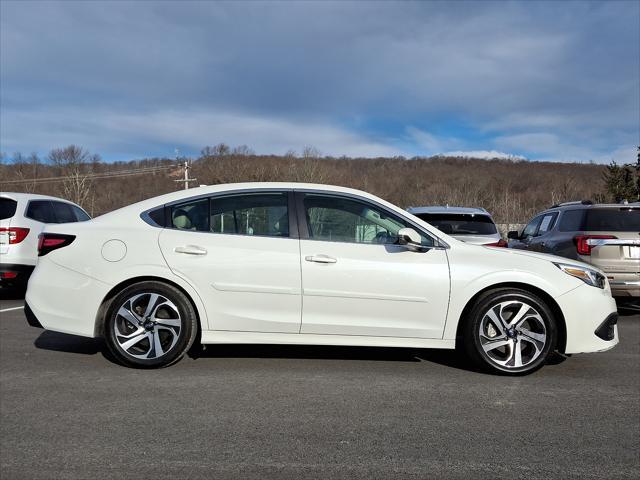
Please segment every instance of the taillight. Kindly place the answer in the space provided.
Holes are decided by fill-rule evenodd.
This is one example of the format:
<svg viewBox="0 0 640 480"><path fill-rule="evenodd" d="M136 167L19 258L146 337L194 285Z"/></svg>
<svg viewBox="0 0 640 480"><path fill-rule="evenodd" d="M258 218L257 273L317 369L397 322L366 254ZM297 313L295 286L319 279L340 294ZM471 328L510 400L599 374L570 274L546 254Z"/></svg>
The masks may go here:
<svg viewBox="0 0 640 480"><path fill-rule="evenodd" d="M38 248L38 256L43 256L54 250L70 245L74 241L75 237L74 235L70 235L49 233L43 233L39 235Z"/></svg>
<svg viewBox="0 0 640 480"><path fill-rule="evenodd" d="M11 227L0 227L0 233L8 233L9 240L9 244L17 244L21 242L25 239L28 234L30 230L29 228Z"/></svg>
<svg viewBox="0 0 640 480"><path fill-rule="evenodd" d="M508 242L503 239L498 240L500 241L494 243L486 244L483 246L494 247L508 247Z"/></svg>
<svg viewBox="0 0 640 480"><path fill-rule="evenodd" d="M589 244L588 240L593 239L616 239L617 237L609 235L578 235L574 237L574 241L576 245L577 253L584 256L590 256L593 246Z"/></svg>

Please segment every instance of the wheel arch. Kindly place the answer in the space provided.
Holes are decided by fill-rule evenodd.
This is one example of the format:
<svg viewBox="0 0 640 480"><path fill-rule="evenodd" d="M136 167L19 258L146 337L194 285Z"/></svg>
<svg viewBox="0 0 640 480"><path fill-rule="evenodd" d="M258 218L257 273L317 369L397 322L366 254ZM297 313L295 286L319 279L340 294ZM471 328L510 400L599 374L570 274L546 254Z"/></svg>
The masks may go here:
<svg viewBox="0 0 640 480"><path fill-rule="evenodd" d="M193 307L197 317L197 327L198 325L197 339L199 339L202 331L202 316L198 305L191 294L180 284L164 277L150 275L129 278L117 284L106 294L99 307L95 318L94 337L104 337L104 327L105 315L109 307L111 302L119 292L131 285L146 281L157 281L174 287L181 291L187 298Z"/></svg>
<svg viewBox="0 0 640 480"><path fill-rule="evenodd" d="M458 320L456 331L456 347L458 347L461 341L466 318L470 311L481 296L492 291L507 288L514 288L526 291L540 297L549 307L552 311L557 321L558 334L556 350L561 353L565 353L566 343L566 323L563 312L558 304L551 295L539 288L526 283L514 282L505 282L488 286L477 292L466 304Z"/></svg>

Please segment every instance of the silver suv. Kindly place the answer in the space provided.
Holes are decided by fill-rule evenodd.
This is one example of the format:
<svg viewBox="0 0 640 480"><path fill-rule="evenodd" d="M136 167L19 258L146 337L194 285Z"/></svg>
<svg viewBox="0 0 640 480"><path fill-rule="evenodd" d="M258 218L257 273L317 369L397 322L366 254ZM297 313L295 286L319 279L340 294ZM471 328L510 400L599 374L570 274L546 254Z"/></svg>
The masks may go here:
<svg viewBox="0 0 640 480"><path fill-rule="evenodd" d="M89 215L81 208L75 204L59 198L41 195L20 193L0 192L0 286L25 286L37 260L38 237L46 224L85 221L90 219Z"/></svg>
<svg viewBox="0 0 640 480"><path fill-rule="evenodd" d="M617 297L640 297L640 203L628 204L593 204L587 200L556 205L537 215L521 232L509 232L509 247L553 254L590 263L603 271L607 276L611 285L612 294Z"/></svg>
<svg viewBox="0 0 640 480"><path fill-rule="evenodd" d="M445 206L431 206L427 207L411 207L407 211L445 233L459 240L472 244L497 247L507 247L507 242L503 240L489 212L482 208L455 207Z"/></svg>

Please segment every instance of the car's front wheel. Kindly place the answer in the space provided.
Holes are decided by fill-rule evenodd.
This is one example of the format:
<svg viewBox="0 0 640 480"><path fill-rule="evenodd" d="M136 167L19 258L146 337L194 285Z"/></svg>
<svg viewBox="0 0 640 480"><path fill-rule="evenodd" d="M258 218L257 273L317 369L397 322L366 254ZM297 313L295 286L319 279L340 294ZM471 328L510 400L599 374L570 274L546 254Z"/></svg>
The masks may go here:
<svg viewBox="0 0 640 480"><path fill-rule="evenodd" d="M557 337L557 328L553 314L544 301L532 293L517 289L500 289L488 293L480 297L466 319L463 335L463 344L468 355L477 365L486 370L506 374L525 374L533 372L542 366L550 353L554 351Z"/></svg>
<svg viewBox="0 0 640 480"><path fill-rule="evenodd" d="M190 301L182 291L170 285L155 281L145 281L128 286L111 301L104 323L106 343L117 360L126 365L143 368L155 368L167 366L179 360L191 346L197 333L197 315Z"/></svg>

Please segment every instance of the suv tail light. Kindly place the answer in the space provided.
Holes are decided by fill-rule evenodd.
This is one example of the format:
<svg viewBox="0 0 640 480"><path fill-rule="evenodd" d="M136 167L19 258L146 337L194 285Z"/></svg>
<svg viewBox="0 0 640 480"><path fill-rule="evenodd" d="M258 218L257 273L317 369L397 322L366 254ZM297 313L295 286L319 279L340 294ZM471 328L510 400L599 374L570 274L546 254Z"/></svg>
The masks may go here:
<svg viewBox="0 0 640 480"><path fill-rule="evenodd" d="M38 256L43 256L54 250L70 245L74 241L76 237L73 235L58 234L50 233L43 233L39 235L38 248Z"/></svg>
<svg viewBox="0 0 640 480"><path fill-rule="evenodd" d="M30 230L29 228L11 227L0 227L0 233L4 232L8 233L9 243L11 245L20 243L25 239L28 234Z"/></svg>
<svg viewBox="0 0 640 480"><path fill-rule="evenodd" d="M508 242L503 239L498 240L500 241L494 243L486 244L483 246L492 247L508 247Z"/></svg>
<svg viewBox="0 0 640 480"><path fill-rule="evenodd" d="M590 256L593 246L589 244L588 240L593 239L616 239L617 237L609 235L578 235L574 237L574 241L576 245L577 253L584 256Z"/></svg>

